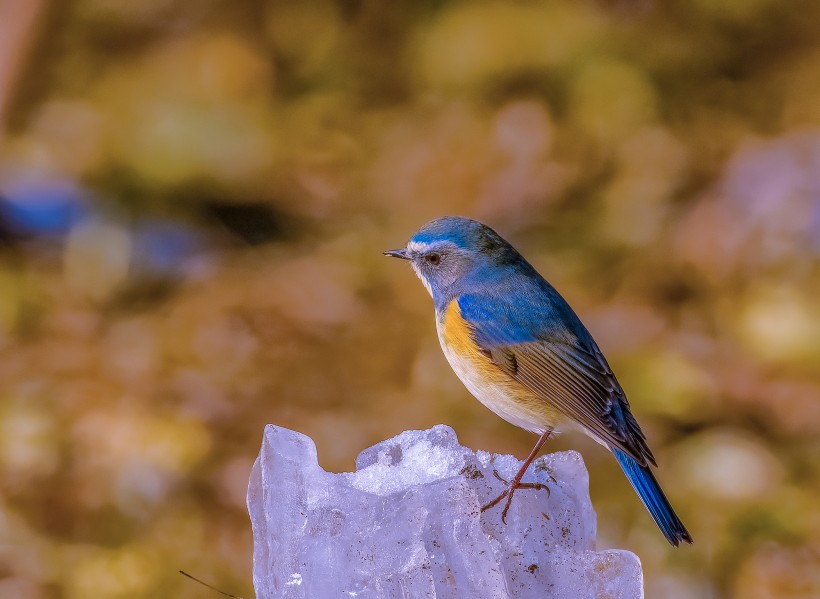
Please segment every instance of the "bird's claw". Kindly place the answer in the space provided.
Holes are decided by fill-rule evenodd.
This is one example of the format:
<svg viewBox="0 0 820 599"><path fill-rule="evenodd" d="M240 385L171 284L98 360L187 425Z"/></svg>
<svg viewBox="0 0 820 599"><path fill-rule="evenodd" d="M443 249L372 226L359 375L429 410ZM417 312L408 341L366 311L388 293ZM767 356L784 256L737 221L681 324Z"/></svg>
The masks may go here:
<svg viewBox="0 0 820 599"><path fill-rule="evenodd" d="M518 489L525 489L546 490L549 496L551 493L549 487L541 483L523 483L519 481L514 481L510 483L499 474L497 470L493 470L493 475L500 481L509 486L499 496L487 504L481 507L481 512L486 511L499 503L506 497L506 501L501 518L503 523L506 524L506 516L510 508L514 492Z"/></svg>

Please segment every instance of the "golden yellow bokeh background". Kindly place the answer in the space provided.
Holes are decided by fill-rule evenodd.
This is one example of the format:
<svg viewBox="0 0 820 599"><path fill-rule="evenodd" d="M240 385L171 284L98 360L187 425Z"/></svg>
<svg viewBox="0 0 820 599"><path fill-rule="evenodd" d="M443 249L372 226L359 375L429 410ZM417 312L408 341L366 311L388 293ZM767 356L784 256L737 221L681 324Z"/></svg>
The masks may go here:
<svg viewBox="0 0 820 599"><path fill-rule="evenodd" d="M820 595L820 3L805 0L378 1L150 0L0 0L0 597L81 599L215 596L176 573L181 568L230 592L250 598L252 539L244 498L248 477L266 422L299 430L315 439L324 468L350 471L358 451L404 430L448 423L466 446L525 456L536 438L501 421L469 396L440 354L429 296L405 265L382 257L430 218L456 213L485 221L514 243L574 306L608 356L658 457L660 479L695 540L693 547L669 548L608 454L576 435L562 436L549 449L579 448L590 470L601 547L629 548L643 559L647 597L808 599Z"/></svg>

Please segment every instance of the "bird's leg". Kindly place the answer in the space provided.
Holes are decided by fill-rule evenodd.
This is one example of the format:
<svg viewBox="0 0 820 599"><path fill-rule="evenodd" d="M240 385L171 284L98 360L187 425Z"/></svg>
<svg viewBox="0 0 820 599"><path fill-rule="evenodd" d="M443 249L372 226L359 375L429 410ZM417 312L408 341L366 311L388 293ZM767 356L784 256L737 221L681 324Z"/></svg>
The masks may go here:
<svg viewBox="0 0 820 599"><path fill-rule="evenodd" d="M508 483L508 488L491 502L483 506L480 510L483 512L498 504L502 499L506 498L505 506L502 512L502 522L506 523L506 516L511 504L515 490L521 488L537 489L538 490L543 489L549 492L549 488L542 484L538 483L522 483L521 481L527 469L551 434L554 428L548 428L541 436L519 470L511 483ZM495 476L504 482L507 483L498 473L494 471Z"/></svg>

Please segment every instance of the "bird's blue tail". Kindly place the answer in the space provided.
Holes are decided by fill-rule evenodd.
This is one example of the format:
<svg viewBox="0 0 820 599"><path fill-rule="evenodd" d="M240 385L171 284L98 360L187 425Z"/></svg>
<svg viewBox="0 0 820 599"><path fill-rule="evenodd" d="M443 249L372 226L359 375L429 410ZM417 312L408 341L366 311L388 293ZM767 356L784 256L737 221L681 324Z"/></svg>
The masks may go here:
<svg viewBox="0 0 820 599"><path fill-rule="evenodd" d="M682 540L692 544L692 539L689 533L674 511L649 467L642 465L625 453L616 449L612 449L613 453L637 494L668 541L674 546L678 546Z"/></svg>

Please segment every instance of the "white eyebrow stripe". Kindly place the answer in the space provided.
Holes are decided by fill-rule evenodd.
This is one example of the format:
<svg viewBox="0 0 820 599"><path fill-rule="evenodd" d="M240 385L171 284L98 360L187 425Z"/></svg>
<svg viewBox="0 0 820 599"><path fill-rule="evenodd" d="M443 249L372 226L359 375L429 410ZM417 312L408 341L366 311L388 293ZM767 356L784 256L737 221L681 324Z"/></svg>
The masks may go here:
<svg viewBox="0 0 820 599"><path fill-rule="evenodd" d="M417 253L423 253L431 245L425 242L414 241L410 241L407 245L406 249L410 252Z"/></svg>

